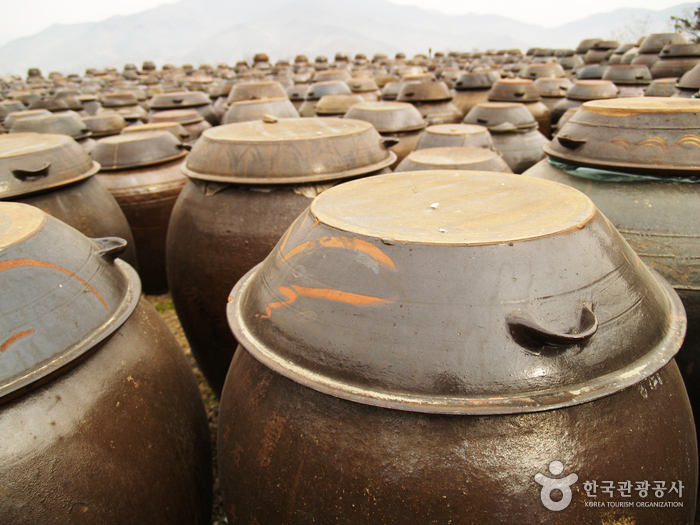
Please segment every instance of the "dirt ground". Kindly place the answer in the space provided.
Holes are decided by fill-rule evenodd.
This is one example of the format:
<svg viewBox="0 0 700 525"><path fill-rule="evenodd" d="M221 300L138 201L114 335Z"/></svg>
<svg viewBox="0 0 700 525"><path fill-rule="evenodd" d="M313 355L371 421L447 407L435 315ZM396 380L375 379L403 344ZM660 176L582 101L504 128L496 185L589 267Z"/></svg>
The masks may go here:
<svg viewBox="0 0 700 525"><path fill-rule="evenodd" d="M153 305L163 318L173 333L188 359L196 377L206 410L210 430L213 455L214 494L212 516L212 525L221 525L229 523L225 514L221 490L219 485L217 463L217 434L219 410L219 401L210 388L195 361L189 345L179 321L169 294L155 296L146 294L145 298Z"/></svg>

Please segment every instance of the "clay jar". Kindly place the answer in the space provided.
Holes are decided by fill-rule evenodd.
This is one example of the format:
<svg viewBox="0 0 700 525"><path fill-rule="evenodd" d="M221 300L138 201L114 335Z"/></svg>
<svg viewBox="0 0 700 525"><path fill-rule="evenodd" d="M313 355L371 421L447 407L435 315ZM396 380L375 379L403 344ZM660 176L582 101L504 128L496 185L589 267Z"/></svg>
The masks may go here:
<svg viewBox="0 0 700 525"><path fill-rule="evenodd" d="M306 91L304 95L304 101L298 110L301 117L314 117L316 114L316 107L320 98L326 95L341 94L352 94L351 90L345 82L341 80L329 80L312 84Z"/></svg>
<svg viewBox="0 0 700 525"><path fill-rule="evenodd" d="M544 157L543 146L548 143L548 139L537 129L538 125L533 116L523 104L503 102L487 102L478 104L465 116L464 123L469 124L475 124L486 127L490 132L497 151L503 154L504 159L514 173L522 173Z"/></svg>
<svg viewBox="0 0 700 525"><path fill-rule="evenodd" d="M688 43L686 44L666 45L659 54L659 60L652 65L651 70L651 74L652 78L661 78L680 77L699 63L700 63L700 44L694 43Z"/></svg>
<svg viewBox="0 0 700 525"><path fill-rule="evenodd" d="M299 114L290 100L286 97L285 97L258 100L247 100L234 102L226 112L222 120L223 125L224 124L262 119L264 115L271 115L277 118L298 118Z"/></svg>
<svg viewBox="0 0 700 525"><path fill-rule="evenodd" d="M462 117L461 111L451 102L453 97L448 87L444 82L433 79L426 79L422 80L410 81L403 83L396 100L402 102L408 102L414 105L418 109L422 116L430 125L450 123L455 123L460 121Z"/></svg>
<svg viewBox="0 0 700 525"><path fill-rule="evenodd" d="M149 118L149 123L153 123L174 122L180 124L185 129L189 136L186 144L194 144L204 131L212 127L195 109L177 109L175 110L165 110L154 114Z"/></svg>
<svg viewBox="0 0 700 525"><path fill-rule="evenodd" d="M577 80L567 91L566 98L558 102L552 111L551 115L552 123L557 124L560 118L568 109L580 107L584 101L604 99L617 98L619 94L619 89L612 81L606 80Z"/></svg>
<svg viewBox="0 0 700 525"><path fill-rule="evenodd" d="M179 194L187 179L181 172L186 151L180 141L167 131L145 131L109 137L98 141L92 155L102 165L97 179L114 196L127 219L133 233L139 264L139 273L146 294L162 294L168 291L165 258L166 235L172 209Z"/></svg>
<svg viewBox="0 0 700 525"><path fill-rule="evenodd" d="M205 131L188 156L183 171L189 178L174 207L168 232L166 257L168 277L174 305L198 364L215 392L220 393L236 343L227 327L224 310L230 288L246 272L265 257L297 215L307 206L311 198L341 180L369 175L385 169L395 161L395 155L386 149L382 139L369 122L349 119L323 118L304 118L245 122L221 126Z"/></svg>
<svg viewBox="0 0 700 525"><path fill-rule="evenodd" d="M534 85L534 81L529 79L502 79L495 82L490 91L488 97L490 101L499 102L521 102L531 113L537 122L540 131L545 137L549 137L551 133L551 121L550 112L547 106L542 103L538 88Z"/></svg>
<svg viewBox="0 0 700 525"><path fill-rule="evenodd" d="M149 103L149 107L151 114L161 111L185 108L194 109L211 125L215 126L220 123L218 114L213 107L211 99L206 93L199 91L184 91L180 92L165 93L154 96Z"/></svg>
<svg viewBox="0 0 700 525"><path fill-rule="evenodd" d="M134 523L204 525L210 522L212 497L211 444L205 411L192 370L170 330L152 306L140 298L141 288L135 270L117 258L126 243L119 238L91 239L33 206L3 201L0 205L0 248L0 286L4 290L0 321L0 362L0 467L3 479L3 496L0 500L1 521L19 525L93 523L111 525Z"/></svg>
<svg viewBox="0 0 700 525"><path fill-rule="evenodd" d="M470 124L445 124L441 125L428 126L415 149L422 149L440 147L471 147L484 148L496 150L492 137L487 128L483 126Z"/></svg>
<svg viewBox="0 0 700 525"><path fill-rule="evenodd" d="M644 65L611 65L605 71L603 75L603 80L610 80L618 87L620 98L644 96L644 90L651 82L652 77L648 68Z"/></svg>
<svg viewBox="0 0 700 525"><path fill-rule="evenodd" d="M567 78L558 78L542 77L535 80L534 83L541 98L541 102L550 110L550 121L551 119L551 112L557 104L565 97L568 90L572 85L571 81Z"/></svg>
<svg viewBox="0 0 700 525"><path fill-rule="evenodd" d="M656 479L683 483L683 495L665 493L678 507L658 508L633 505L623 514L638 523L691 524L695 506L697 455L691 412L673 355L681 344L684 321L680 301L670 286L648 269L586 196L558 184L500 173L445 170L398 173L353 181L325 191L299 216L264 262L237 283L226 306L230 325L241 346L232 363L221 400L218 449L221 483L229 521L264 525L318 523L360 524L455 523L474 525L487 523L598 524L610 518L610 507L589 507L584 481ZM597 482L596 501L609 501ZM633 490L630 501L646 501Z"/></svg>
<svg viewBox="0 0 700 525"><path fill-rule="evenodd" d="M502 77L496 70L489 71L466 73L459 78L455 84L455 94L452 102L457 106L464 116L477 103L488 101L488 94L494 82Z"/></svg>
<svg viewBox="0 0 700 525"><path fill-rule="evenodd" d="M402 172L432 170L454 170L489 171L513 173L499 153L487 148L465 146L459 147L449 146L445 147L425 148L411 152L398 166L394 172Z"/></svg>
<svg viewBox="0 0 700 525"><path fill-rule="evenodd" d="M689 321L684 343L677 358L696 414L700 406L700 391L698 379L700 360L700 276L695 268L700 248L700 229L696 219L700 213L700 186L697 181L700 158L698 145L700 134L696 116L700 108L700 101L678 98L645 98L586 102L545 150L557 165L544 161L528 171L526 175L554 180L584 191L619 230L645 263L665 277L674 287L683 301Z"/></svg>
<svg viewBox="0 0 700 525"><path fill-rule="evenodd" d="M84 149L69 136L32 133L15 133L0 136L0 200L25 203L39 208L90 237L116 236L127 240L127 247L120 257L136 268L137 260L132 234L128 223L116 200L93 176L100 170L99 164L93 161Z"/></svg>
<svg viewBox="0 0 700 525"><path fill-rule="evenodd" d="M396 144L385 143L396 156L396 159L389 168L393 170L410 152L414 150L426 127L426 123L419 112L412 104L399 102L365 102L351 107L344 117L370 122L382 137L397 140Z"/></svg>

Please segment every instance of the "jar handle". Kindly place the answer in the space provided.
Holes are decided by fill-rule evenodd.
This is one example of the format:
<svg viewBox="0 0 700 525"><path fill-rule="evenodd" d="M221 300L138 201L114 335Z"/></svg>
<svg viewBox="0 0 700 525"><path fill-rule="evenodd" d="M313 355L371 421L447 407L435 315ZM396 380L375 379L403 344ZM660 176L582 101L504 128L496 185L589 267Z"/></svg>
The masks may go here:
<svg viewBox="0 0 700 525"><path fill-rule="evenodd" d="M593 310L593 303L584 303L581 313L579 326L566 333L558 333L545 328L533 320L515 315L508 316L507 323L510 333L518 344L527 348L547 346L548 347L563 347L586 344L597 331L599 324Z"/></svg>
<svg viewBox="0 0 700 525"><path fill-rule="evenodd" d="M49 173L49 169L52 163L47 163L40 167L35 169L27 168L19 168L11 169L12 174L13 172L14 177L21 181L29 181L38 179L47 176Z"/></svg>
<svg viewBox="0 0 700 525"><path fill-rule="evenodd" d="M586 143L588 139L586 138L574 138L567 135L566 134L562 135L558 134L556 137L560 144L565 147L569 149L576 149L580 147Z"/></svg>
<svg viewBox="0 0 700 525"><path fill-rule="evenodd" d="M399 139L395 137L382 137L382 140L381 140L383 144L387 149L393 146L394 146L400 142L400 139Z"/></svg>
<svg viewBox="0 0 700 525"><path fill-rule="evenodd" d="M97 254L107 261L111 263L121 254L126 250L127 244L127 240L117 237L106 237L102 238L93 238L92 240L98 247Z"/></svg>

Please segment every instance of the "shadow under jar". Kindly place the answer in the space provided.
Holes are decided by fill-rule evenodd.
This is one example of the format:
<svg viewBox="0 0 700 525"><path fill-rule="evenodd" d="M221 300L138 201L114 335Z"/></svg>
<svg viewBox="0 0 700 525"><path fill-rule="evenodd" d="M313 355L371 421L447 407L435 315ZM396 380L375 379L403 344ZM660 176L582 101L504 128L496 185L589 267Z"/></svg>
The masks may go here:
<svg viewBox="0 0 700 525"><path fill-rule="evenodd" d="M681 303L669 284L648 269L586 196L562 185L507 174L452 171L409 172L368 178L340 185L320 195L287 231L268 258L236 284L227 308L230 325L241 346L233 360L221 399L218 450L221 483L230 522L266 525L285 523L393 524L420 523L501 524L524 523L597 525L606 520L667 524L691 524L695 505L697 454L691 409L673 356L681 344L685 323ZM610 500L599 488L602 480L664 480L683 492L665 494L670 508L590 506L584 483L597 482L596 502ZM649 501L632 492L630 501Z"/></svg>
<svg viewBox="0 0 700 525"><path fill-rule="evenodd" d="M265 258L290 224L318 193L342 180L375 174L385 169L395 161L396 156L385 147L384 140L368 122L349 119L325 118L299 118L248 122L225 125L205 131L188 156L183 171L189 178L174 207L168 232L166 254L168 279L174 305L197 362L215 393L220 393L237 344L227 325L224 309L231 288L242 275Z"/></svg>

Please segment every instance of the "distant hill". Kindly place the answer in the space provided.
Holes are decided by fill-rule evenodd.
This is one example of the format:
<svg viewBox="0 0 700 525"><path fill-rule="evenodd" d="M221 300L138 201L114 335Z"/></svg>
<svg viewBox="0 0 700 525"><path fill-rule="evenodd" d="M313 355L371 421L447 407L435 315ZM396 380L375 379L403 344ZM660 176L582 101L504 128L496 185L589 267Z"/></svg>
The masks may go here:
<svg viewBox="0 0 700 525"><path fill-rule="evenodd" d="M496 15L449 15L412 6L400 6L381 0L355 0L341 4L318 0L270 0L254 3L244 0L182 0L129 16L116 16L100 22L53 26L32 36L13 40L0 47L0 74L26 74L28 67L38 67L46 74L51 71L82 73L88 67L121 67L129 61L140 65L145 60L152 60L161 65L166 62L199 64L250 60L255 52L267 52L273 60L281 58L292 59L296 53L305 53L311 58L321 54L332 58L336 51L393 54L400 50L410 56L418 52L520 47L523 51L531 47L573 48L584 38L597 37L630 40L646 33L670 31L670 17L696 7L694 3L682 4L666 10L620 9L610 13L598 14L555 28L545 28Z"/></svg>

